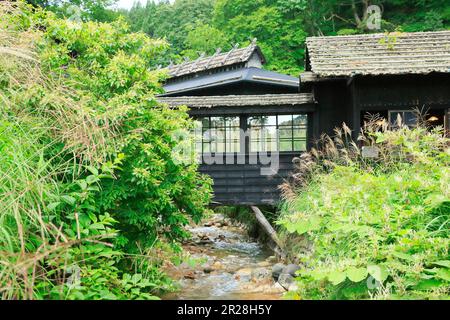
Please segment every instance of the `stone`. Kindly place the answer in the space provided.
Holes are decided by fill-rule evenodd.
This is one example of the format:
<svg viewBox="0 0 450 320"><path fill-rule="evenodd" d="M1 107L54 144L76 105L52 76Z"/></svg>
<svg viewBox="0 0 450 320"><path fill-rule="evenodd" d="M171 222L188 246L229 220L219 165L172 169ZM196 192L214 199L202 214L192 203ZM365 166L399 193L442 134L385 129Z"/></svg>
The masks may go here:
<svg viewBox="0 0 450 320"><path fill-rule="evenodd" d="M238 270L235 274L235 279L236 279L244 281L250 281L252 277L252 272L254 271L250 268L245 268Z"/></svg>
<svg viewBox="0 0 450 320"><path fill-rule="evenodd" d="M226 235L220 234L213 240L216 241L225 241L226 237L224 236Z"/></svg>
<svg viewBox="0 0 450 320"><path fill-rule="evenodd" d="M261 262L260 262L256 265L259 267L269 267L271 264L267 261L263 261Z"/></svg>
<svg viewBox="0 0 450 320"><path fill-rule="evenodd" d="M252 279L260 281L258 280L268 279L271 277L271 273L269 269L263 267L259 268L253 269L252 274Z"/></svg>
<svg viewBox="0 0 450 320"><path fill-rule="evenodd" d="M211 244L214 242L211 240L201 240L196 243L199 245L206 245Z"/></svg>
<svg viewBox="0 0 450 320"><path fill-rule="evenodd" d="M215 270L211 267L213 266L208 266L210 265L206 266L203 268L203 272L206 273L210 273Z"/></svg>
<svg viewBox="0 0 450 320"><path fill-rule="evenodd" d="M185 274L184 277L184 278L188 279L192 279L192 280L196 278L195 274L193 273L195 272L189 272Z"/></svg>
<svg viewBox="0 0 450 320"><path fill-rule="evenodd" d="M278 264L273 265L272 270L272 276L276 281L280 275L285 267L285 265L280 263L276 263Z"/></svg>
<svg viewBox="0 0 450 320"><path fill-rule="evenodd" d="M222 263L221 263L217 261L213 263L211 267L214 271L215 270L223 269L223 267Z"/></svg>
<svg viewBox="0 0 450 320"><path fill-rule="evenodd" d="M298 265L294 264L288 264L282 271L282 273L289 274L294 277L296 276L296 271L297 271L301 268Z"/></svg>
<svg viewBox="0 0 450 320"><path fill-rule="evenodd" d="M277 259L275 255L271 255L273 256L269 256L266 260L268 263L272 264L277 262Z"/></svg>
<svg viewBox="0 0 450 320"><path fill-rule="evenodd" d="M294 283L294 281L295 281L293 276L289 274L283 273L279 275L278 282L284 289L288 290L290 285Z"/></svg>
<svg viewBox="0 0 450 320"><path fill-rule="evenodd" d="M282 285L281 287L281 284L277 282L273 285L273 288L275 292L281 292L279 293L286 291Z"/></svg>

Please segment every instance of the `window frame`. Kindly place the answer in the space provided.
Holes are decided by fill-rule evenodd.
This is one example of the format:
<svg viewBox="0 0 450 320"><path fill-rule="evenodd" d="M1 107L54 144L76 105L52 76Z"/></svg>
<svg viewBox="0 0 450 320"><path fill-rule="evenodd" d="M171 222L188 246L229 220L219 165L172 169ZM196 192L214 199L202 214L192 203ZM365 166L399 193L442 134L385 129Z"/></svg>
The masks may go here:
<svg viewBox="0 0 450 320"><path fill-rule="evenodd" d="M254 151L251 147L252 143L251 131L250 132L249 141L247 149L247 153L273 152L286 153L293 153L304 152L308 150L309 131L310 121L310 115L305 112L296 113L292 112L290 113L262 114L257 114L249 115L245 117L246 123L246 129L251 130L250 119L253 117L275 116L276 118L275 124L276 134L276 150L268 151L258 150ZM289 128L291 133L289 141L291 145L290 150L281 150L281 141L280 129L284 128ZM280 125L279 116L291 116L291 123L288 125ZM296 116L305 116L305 123L301 124L295 125L294 120ZM295 151L295 146L296 142L304 142L305 146L304 148ZM295 130L304 131L305 133L304 137L300 136L295 136ZM263 128L266 126L260 125L255 127ZM262 139L257 139L258 143L260 143ZM275 125L269 125L266 127L272 127Z"/></svg>
<svg viewBox="0 0 450 320"><path fill-rule="evenodd" d="M310 114L306 112L292 112L286 113L273 113L267 114L259 113L242 115L234 114L221 115L205 114L195 116L193 120L201 122L201 142L198 140L198 136L195 137L195 145L198 153L199 149L196 144L201 143L201 152L200 155L221 153L226 154L252 154L266 152L275 152L288 154L291 153L301 153L307 151L310 132L311 118ZM252 142L252 135L250 119L254 117L275 117L275 125L264 126L264 125L255 126L263 129L266 127L275 127L275 133L276 149L265 151L261 150L253 151L251 146ZM225 151L221 152L211 151L211 141L206 142L209 146L209 150L205 151L205 141L204 132L213 129L215 130L220 129L224 132L223 142ZM213 118L237 118L240 123L236 126L227 126L225 120L223 126L211 128ZM290 140L290 150L281 151L281 144L280 129L289 128L290 132ZM239 129L239 140L235 142L232 138L230 143L236 143L238 151L228 151L229 149L227 136L229 132L233 131L229 129ZM290 125L280 125L279 120L281 116L290 116ZM295 117L304 116L304 123L295 125ZM208 127L206 130L203 126L204 119L208 119ZM304 148L295 150L296 143L300 145L304 144ZM268 141L259 139L257 141L258 145L263 141ZM249 134L242 135L242 131ZM299 135L294 134L299 130ZM300 134L304 131L304 135Z"/></svg>
<svg viewBox="0 0 450 320"><path fill-rule="evenodd" d="M193 119L201 123L201 141L197 140L198 136L195 136L195 147L198 153L197 145L200 141L201 147L201 155L206 153L213 154L219 153L228 154L235 154L241 152L241 138L240 134L241 124L241 118L237 115L228 115L224 116L218 115L202 115ZM212 140L205 142L204 134L208 130L224 131L223 140L224 151L218 152L216 147L216 151L212 151ZM239 134L239 138L235 142L230 136L230 139L227 139L227 134L234 131L231 129L238 129ZM212 118L223 118L223 125L219 126L212 127ZM227 125L226 118L236 118L238 121L237 127L236 125ZM228 149L233 143L237 143L238 151L228 151ZM203 119L208 119L208 127L204 130L203 123ZM205 144L209 144L209 151L205 151ZM228 140L230 140L232 144L228 145Z"/></svg>
<svg viewBox="0 0 450 320"><path fill-rule="evenodd" d="M415 124L411 125L406 124L405 121L405 113L409 113L414 114L414 111L412 110L388 110L388 119L389 127L393 129L399 128L397 124L392 122L392 119L391 114L396 113L401 113L402 115L402 119L403 125L405 125L409 127L410 128L418 123L417 116ZM395 120L396 122L396 119Z"/></svg>

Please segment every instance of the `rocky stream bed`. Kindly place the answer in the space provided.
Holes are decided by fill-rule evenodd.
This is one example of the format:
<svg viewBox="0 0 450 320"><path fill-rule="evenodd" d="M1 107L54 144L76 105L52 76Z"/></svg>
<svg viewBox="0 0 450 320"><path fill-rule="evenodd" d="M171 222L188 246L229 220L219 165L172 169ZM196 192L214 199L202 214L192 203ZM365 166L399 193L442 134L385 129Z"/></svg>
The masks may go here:
<svg viewBox="0 0 450 320"><path fill-rule="evenodd" d="M294 286L292 277L289 273L293 274L297 267L293 265L284 266L278 263L276 258L269 249L249 237L243 226L237 224L233 224L230 220L219 214L215 214L200 225L191 227L192 239L183 245L183 249L190 253L190 260L194 263L184 262L177 266L172 267L165 271L179 283L179 290L162 298L167 299L211 299L226 300L230 299L243 300L270 300L281 299L284 292Z"/></svg>

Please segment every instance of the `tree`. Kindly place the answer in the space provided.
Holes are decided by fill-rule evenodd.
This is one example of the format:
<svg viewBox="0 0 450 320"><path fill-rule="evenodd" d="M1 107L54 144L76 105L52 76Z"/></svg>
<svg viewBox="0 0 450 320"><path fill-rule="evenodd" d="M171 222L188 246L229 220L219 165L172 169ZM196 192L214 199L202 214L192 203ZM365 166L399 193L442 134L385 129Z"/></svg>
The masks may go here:
<svg viewBox="0 0 450 320"><path fill-rule="evenodd" d="M200 53L203 53L211 55L219 48L226 50L230 49L230 44L228 39L224 32L218 29L207 24L199 23L191 29L189 25L187 28L189 31L185 40L185 45L186 49L182 53L182 55L193 59L197 58Z"/></svg>
<svg viewBox="0 0 450 320"><path fill-rule="evenodd" d="M90 20L102 22L109 22L115 20L119 15L118 13L107 7L109 7L117 2L117 0L27 0L27 2L35 6L39 6L52 11L58 14L58 16L72 19L85 21Z"/></svg>

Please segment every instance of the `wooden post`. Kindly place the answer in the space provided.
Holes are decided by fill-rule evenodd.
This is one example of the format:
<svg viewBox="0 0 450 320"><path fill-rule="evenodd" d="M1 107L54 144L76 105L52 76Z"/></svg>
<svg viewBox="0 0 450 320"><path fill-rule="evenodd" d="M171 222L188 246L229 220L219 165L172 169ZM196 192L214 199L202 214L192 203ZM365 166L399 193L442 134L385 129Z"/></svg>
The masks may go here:
<svg viewBox="0 0 450 320"><path fill-rule="evenodd" d="M255 216L260 225L262 226L264 230L279 248L282 250L282 247L281 242L278 237L276 232L274 229L257 206L251 206L252 211L255 213Z"/></svg>

